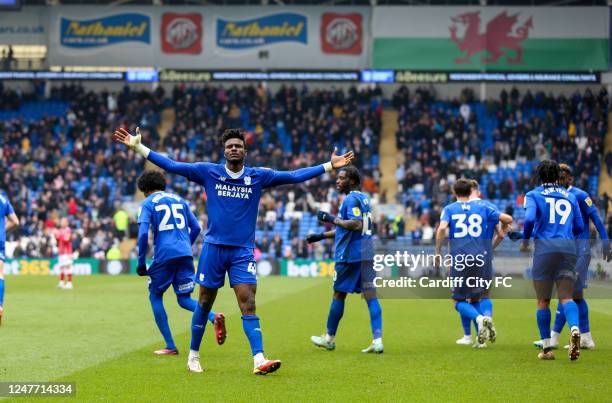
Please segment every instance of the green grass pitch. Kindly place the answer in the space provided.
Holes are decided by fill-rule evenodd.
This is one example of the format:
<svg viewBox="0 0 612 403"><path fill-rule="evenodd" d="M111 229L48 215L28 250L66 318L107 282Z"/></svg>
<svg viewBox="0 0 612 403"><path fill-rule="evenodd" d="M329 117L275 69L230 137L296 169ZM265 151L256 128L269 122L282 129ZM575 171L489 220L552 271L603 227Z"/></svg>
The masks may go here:
<svg viewBox="0 0 612 403"><path fill-rule="evenodd" d="M578 362L569 362L565 351L557 350L557 361L539 362L531 343L537 336L534 300L494 300L494 317L498 333L498 341L482 351L454 344L462 334L459 319L449 300L382 300L385 353L381 355L365 355L359 351L371 342L366 304L357 296L349 296L337 338L337 349L332 352L317 349L309 342L309 336L323 333L331 294L331 279L262 278L257 299L267 357L282 359L282 368L276 373L264 377L252 376L252 360L233 293L228 287L221 290L215 308L228 314L228 339L223 346L216 345L211 326L207 328L202 347L203 374L187 373L186 363L189 341L190 314L178 307L172 292L166 294L165 302L174 336L182 354L175 357L155 357L152 351L163 346L148 303L146 279L130 276L109 277L105 276L77 277L73 291L57 290L55 277L10 277L6 279L5 315L0 332L0 381L68 381L76 383L76 398L64 398L68 401L110 400L115 401L334 401L347 400L372 401L561 401L565 400L610 401L612 381L609 375L612 355L612 300L590 300L592 329L598 350L583 352Z"/></svg>

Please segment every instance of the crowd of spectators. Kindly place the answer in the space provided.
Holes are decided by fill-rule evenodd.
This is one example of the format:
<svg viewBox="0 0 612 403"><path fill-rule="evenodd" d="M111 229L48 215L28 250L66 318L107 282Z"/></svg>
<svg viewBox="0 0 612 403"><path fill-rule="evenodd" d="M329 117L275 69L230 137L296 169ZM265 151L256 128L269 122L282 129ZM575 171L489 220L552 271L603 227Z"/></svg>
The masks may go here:
<svg viewBox="0 0 612 403"><path fill-rule="evenodd" d="M379 88L313 89L284 85L273 91L261 85L235 87L178 85L166 93L161 86L153 92L126 88L116 93L103 90L94 92L75 84L49 88L37 82L31 91L4 88L0 82L0 111L15 111L27 103L56 102L66 106L62 114L33 119L26 116L0 121L1 189L6 192L23 224L8 240L18 240L12 254L17 257L52 257L56 252L53 230L61 217L68 216L75 233L74 246L81 257L102 257L125 236L135 236L133 210L128 221L123 204L133 204L137 177L144 168L144 159L111 141L111 133L117 126L141 127L147 145L179 161L221 161L223 157L218 135L227 127L244 127L247 131L247 165L290 170L327 161L333 149L354 151L362 174L362 188L372 195L374 205L379 201L377 185L380 177L378 152L381 130L382 94ZM484 197L501 200L510 212L520 204L532 181L529 162L549 157L571 163L578 174L577 185L588 190L603 158L610 168L612 156L603 156L603 140L607 130L608 95L603 88L597 95L588 90L569 97L502 91L498 100L481 103L466 89L458 100L439 101L431 89L411 91L402 86L390 100L399 113L397 140L401 161L396 174L400 187L399 200L418 221L416 230L401 217L376 216L376 233L385 239L410 235L416 242L431 242L441 207L451 200L451 186L456 177L467 176L480 180ZM303 242L303 216L324 209L336 215L339 205L333 177L326 174L302 184L270 189L263 193L257 220L256 254L263 257L328 258L334 255L331 240L311 245ZM169 188L186 198L192 205L203 227L207 227L206 196L201 187L180 177L168 175ZM162 139L156 130L164 107L174 108L175 124ZM199 254L200 242L193 251Z"/></svg>
<svg viewBox="0 0 612 403"><path fill-rule="evenodd" d="M150 142L154 144L159 139L156 130L163 92L155 94L144 91L133 91L127 87L118 93L88 91L77 85L68 85L47 89L38 84L34 92L4 89L0 82L0 110L14 110L28 102L64 102L66 110L61 116L45 116L40 119L30 119L26 116L0 121L0 165L1 189L7 194L21 222L21 227L9 236L9 241L19 240L13 252L14 257L50 257L56 253L56 242L53 233L61 217L68 217L75 234L73 244L81 257L103 257L106 251L124 237L125 233L118 232L113 216L121 208L120 203L127 197L134 197L136 176L143 169L144 161L124 148L111 143L111 132L117 125L137 123L145 129Z"/></svg>
<svg viewBox="0 0 612 403"><path fill-rule="evenodd" d="M520 94L516 87L509 92L503 90L498 99L482 103L477 101L470 90L464 90L459 98L451 101L439 101L432 89L420 89L413 92L402 86L393 96L392 103L399 112L399 129L397 135L397 143L404 161L398 168L396 175L401 187L400 200L418 219L418 227L413 235L430 241L440 213L440 208L452 200L451 187L454 180L462 176L473 178L481 182L481 191L486 198L497 200L511 213L522 204L525 194L533 184L531 174L535 162L544 159L552 159L570 164L576 174L575 185L595 193L603 154L609 107L608 93L603 87L597 94L588 89L568 97L564 96L553 97L542 92Z"/></svg>

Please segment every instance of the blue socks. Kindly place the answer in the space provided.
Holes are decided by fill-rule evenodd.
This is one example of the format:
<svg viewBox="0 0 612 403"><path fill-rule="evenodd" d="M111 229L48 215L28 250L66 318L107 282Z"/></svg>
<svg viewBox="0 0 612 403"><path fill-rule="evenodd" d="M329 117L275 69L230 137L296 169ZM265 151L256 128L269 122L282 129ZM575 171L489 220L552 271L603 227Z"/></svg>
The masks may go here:
<svg viewBox="0 0 612 403"><path fill-rule="evenodd" d="M576 302L578 307L579 321L579 327L581 333L586 333L590 332L589 311L588 305L585 299L581 299Z"/></svg>
<svg viewBox="0 0 612 403"><path fill-rule="evenodd" d="M483 316L492 317L492 312L493 306L492 302L490 298L483 298L479 301L480 303L480 307L479 311Z"/></svg>
<svg viewBox="0 0 612 403"><path fill-rule="evenodd" d="M158 294L150 293L149 296L155 320L156 323L166 343L166 348L171 349L176 349L168 323L168 318L165 310L163 304L163 294Z"/></svg>
<svg viewBox="0 0 612 403"><path fill-rule="evenodd" d="M469 303L465 301L459 301L455 303L455 308L460 314L460 315L464 316L471 321L472 320L476 319L479 315L479 313L475 307Z"/></svg>
<svg viewBox="0 0 612 403"><path fill-rule="evenodd" d="M0 306L4 305L3 304L4 296L5 285L5 281L4 278L0 278Z"/></svg>
<svg viewBox="0 0 612 403"><path fill-rule="evenodd" d="M589 311L587 302L583 299L576 300L578 301L573 301L577 307L578 317L578 325L581 333L586 333L590 332ZM565 305L561 305L560 302L557 308L556 315L554 325L552 330L560 334L566 322L566 310ZM574 309L570 307L570 311ZM570 328L573 325L569 325Z"/></svg>
<svg viewBox="0 0 612 403"><path fill-rule="evenodd" d="M196 300L192 299L189 294L177 294L177 302L182 308L192 312L194 312L198 304ZM215 312L211 311L208 314L208 320L212 323L214 322Z"/></svg>
<svg viewBox="0 0 612 403"><path fill-rule="evenodd" d="M259 353L263 353L263 342L262 333L260 328L259 317L252 315L246 315L242 317L243 329L249 341L253 356Z"/></svg>
<svg viewBox="0 0 612 403"><path fill-rule="evenodd" d="M193 313L191 327L191 335L190 350L199 351L201 343L204 333L209 312L206 311L197 303L195 309Z"/></svg>
<svg viewBox="0 0 612 403"><path fill-rule="evenodd" d="M467 317L463 315L460 315L462 327L463 327L465 337L466 336L470 336L471 334L471 320Z"/></svg>
<svg viewBox="0 0 612 403"><path fill-rule="evenodd" d="M377 298L375 298L367 301L368 308L370 315L371 328L373 337L373 339L377 339L382 337L382 312L380 304Z"/></svg>
<svg viewBox="0 0 612 403"><path fill-rule="evenodd" d="M564 311L564 310L559 302L557 307L555 319L553 326L553 331L559 334L562 330L566 322L566 319Z"/></svg>
<svg viewBox="0 0 612 403"><path fill-rule="evenodd" d="M327 322L327 334L331 336L335 335L340 321L343 315L344 309L344 300L331 299L332 301L329 312Z"/></svg>
<svg viewBox="0 0 612 403"><path fill-rule="evenodd" d="M571 330L572 327L578 327L579 323L579 319L578 306L572 299L561 305L564 311L568 326Z"/></svg>
<svg viewBox="0 0 612 403"><path fill-rule="evenodd" d="M177 297L177 301L179 305L180 306L184 309L192 312L196 309L197 301L191 298L189 294L179 294L175 297Z"/></svg>
<svg viewBox="0 0 612 403"><path fill-rule="evenodd" d="M551 313L549 307L544 309L538 309L536 313L537 324L540 334L541 339L549 339L550 336Z"/></svg>

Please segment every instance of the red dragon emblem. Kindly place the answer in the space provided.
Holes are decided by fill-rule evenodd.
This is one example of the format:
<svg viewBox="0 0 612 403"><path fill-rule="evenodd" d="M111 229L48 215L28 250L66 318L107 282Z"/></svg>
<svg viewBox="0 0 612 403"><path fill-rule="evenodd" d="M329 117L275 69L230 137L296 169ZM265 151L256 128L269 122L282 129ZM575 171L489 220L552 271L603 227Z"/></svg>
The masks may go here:
<svg viewBox="0 0 612 403"><path fill-rule="evenodd" d="M513 35L513 26L518 22L518 14L508 15L506 11L497 15L487 23L485 32L480 34L480 11L465 13L451 18L453 24L450 28L450 38L465 55L454 60L456 64L471 63L471 57L475 54L484 51L488 51L488 57L482 55L481 62L485 64L495 64L501 56L506 55L507 63L518 64L522 62L522 51L521 42L528 38L530 29L533 28L532 16L522 25L517 28ZM466 26L463 40L457 37L458 23ZM514 51L514 57L510 57L507 50Z"/></svg>

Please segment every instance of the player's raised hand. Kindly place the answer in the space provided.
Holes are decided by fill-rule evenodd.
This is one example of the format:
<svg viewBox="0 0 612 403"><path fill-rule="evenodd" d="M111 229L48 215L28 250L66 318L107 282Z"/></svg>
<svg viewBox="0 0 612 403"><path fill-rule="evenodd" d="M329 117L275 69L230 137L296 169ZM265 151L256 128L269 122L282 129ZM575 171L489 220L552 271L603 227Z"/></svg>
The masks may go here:
<svg viewBox="0 0 612 403"><path fill-rule="evenodd" d="M331 157L331 162L332 166L334 169L338 169L346 166L350 164L354 158L354 152L350 151L342 155L337 155L337 147L335 147Z"/></svg>
<svg viewBox="0 0 612 403"><path fill-rule="evenodd" d="M137 127L135 136L130 134L129 131L124 128L120 128L116 129L113 135L113 140L120 143L125 145L131 148L134 148L141 143L141 135L139 127Z"/></svg>

